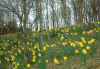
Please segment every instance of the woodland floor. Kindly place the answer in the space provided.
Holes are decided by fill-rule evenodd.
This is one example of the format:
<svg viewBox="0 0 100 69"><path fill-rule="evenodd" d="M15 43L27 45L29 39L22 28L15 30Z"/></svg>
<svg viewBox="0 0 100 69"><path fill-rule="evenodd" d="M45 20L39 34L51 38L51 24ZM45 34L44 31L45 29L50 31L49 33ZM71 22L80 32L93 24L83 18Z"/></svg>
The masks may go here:
<svg viewBox="0 0 100 69"><path fill-rule="evenodd" d="M88 56L87 58L87 62L86 66L87 64L87 69L100 69L100 40L97 40L95 44L97 44L94 46L97 46L96 54L95 54L92 56ZM71 59L71 69L80 69L80 58L77 56L73 57ZM48 68L46 69L66 69L66 65L62 64L57 65L53 63L48 63L46 67ZM0 69L10 69L6 64L2 64L1 66L0 64ZM32 66L31 69L38 69L38 65L36 64ZM100 38L99 37L99 39L100 39Z"/></svg>

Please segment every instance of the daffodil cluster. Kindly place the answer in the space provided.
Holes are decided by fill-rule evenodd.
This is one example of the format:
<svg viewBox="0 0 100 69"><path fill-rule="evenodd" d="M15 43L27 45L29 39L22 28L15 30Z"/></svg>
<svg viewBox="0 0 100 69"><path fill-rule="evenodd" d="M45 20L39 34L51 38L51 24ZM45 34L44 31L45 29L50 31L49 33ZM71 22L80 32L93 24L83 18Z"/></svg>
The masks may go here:
<svg viewBox="0 0 100 69"><path fill-rule="evenodd" d="M48 31L44 31L42 32L42 36L44 41L40 42L40 37L39 30L37 35L32 34L33 37L27 40L15 39L17 40L1 40L0 43L0 64L5 63L7 63L11 65L13 69L19 69L21 67L22 67L21 69L24 69L24 67L29 68L31 67L31 64L39 64L43 63L48 64L50 62L54 62L52 63L58 64L66 62L70 57L70 56L79 55L87 55L91 53L93 53L96 48L95 43L96 39L95 34L99 33L100 31L100 24L99 22L97 23L85 24L81 26L80 24L76 24L69 27L63 28L59 28L49 29Z"/></svg>

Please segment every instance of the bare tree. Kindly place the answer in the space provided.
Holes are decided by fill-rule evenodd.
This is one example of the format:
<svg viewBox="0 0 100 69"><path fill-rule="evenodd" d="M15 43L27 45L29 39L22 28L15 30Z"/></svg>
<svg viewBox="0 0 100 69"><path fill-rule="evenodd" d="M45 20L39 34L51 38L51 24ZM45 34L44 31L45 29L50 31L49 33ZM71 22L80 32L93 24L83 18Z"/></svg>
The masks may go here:
<svg viewBox="0 0 100 69"><path fill-rule="evenodd" d="M33 7L33 2L35 1L31 0L6 0L8 1L4 0L1 0L0 5L0 7L2 7L7 10L9 10L9 11L14 13L18 18L20 22L20 23L23 27L24 24L23 30L24 28L25 30L26 26L28 20L28 16L30 12L32 7Z"/></svg>

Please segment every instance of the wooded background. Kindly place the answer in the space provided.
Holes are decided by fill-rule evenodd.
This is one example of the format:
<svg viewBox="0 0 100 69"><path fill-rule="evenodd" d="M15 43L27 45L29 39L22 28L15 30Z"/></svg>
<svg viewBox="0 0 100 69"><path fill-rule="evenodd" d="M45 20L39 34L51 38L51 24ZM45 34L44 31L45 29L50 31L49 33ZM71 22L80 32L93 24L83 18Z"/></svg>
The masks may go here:
<svg viewBox="0 0 100 69"><path fill-rule="evenodd" d="M57 27L64 27L69 26L73 24L78 24L78 23L80 24L94 22L100 21L100 0L0 0L0 32L1 34L15 32L31 31L40 30L46 29L46 30Z"/></svg>

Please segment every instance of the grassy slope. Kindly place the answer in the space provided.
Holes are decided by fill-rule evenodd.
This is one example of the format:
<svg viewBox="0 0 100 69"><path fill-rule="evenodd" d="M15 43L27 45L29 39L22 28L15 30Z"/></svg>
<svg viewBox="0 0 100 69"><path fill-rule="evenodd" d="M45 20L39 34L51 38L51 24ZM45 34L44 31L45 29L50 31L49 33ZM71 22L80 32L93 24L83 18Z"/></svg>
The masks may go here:
<svg viewBox="0 0 100 69"><path fill-rule="evenodd" d="M16 39L17 37L17 33L10 33L8 34L4 34L0 35L0 39Z"/></svg>
<svg viewBox="0 0 100 69"><path fill-rule="evenodd" d="M88 69L100 69L100 64L95 64L96 54L92 57L90 56L86 59L89 59L87 61ZM9 33L11 34L0 35L0 39L15 39L19 38L19 36L23 35L19 33ZM71 66L72 64L71 69L79 69L80 64L79 57L76 56L71 58L73 59L70 61L72 61L71 64ZM63 65L56 65L52 63L50 63L47 65L47 69L58 69L62 69ZM98 40L96 44L97 47L98 45L97 51L97 55L99 53L100 49L100 42L99 44L100 40L100 33L93 36L96 36L97 41ZM40 34L35 32L33 36L37 35L40 36L38 35ZM32 69L33 69L34 66L32 66ZM65 65L65 68L64 69L67 67ZM36 66L37 68L37 65ZM53 68L51 68L51 67L52 67Z"/></svg>
<svg viewBox="0 0 100 69"><path fill-rule="evenodd" d="M89 59L87 61L87 65L88 69L95 69L93 68L97 69L100 69L100 64L96 64L95 59L96 59L96 55L92 56L94 57L89 56L87 59ZM71 69L79 69L80 65L80 61L79 60L80 58L76 56L74 57L72 57L71 62L71 66L72 64ZM0 35L0 38L3 39L16 39L17 38L19 34L18 33L14 33L12 34L11 32L10 34ZM62 64L60 65L56 65L52 63L48 63L50 64L47 64L47 69L49 69L53 67L55 69L62 69L63 65L64 67L64 69L67 67ZM97 50L97 55L99 53L100 49L100 45L99 41L100 43L100 38L99 34L94 36L98 37L96 39L98 40L96 44L98 46L99 46ZM33 67L35 67L35 69L37 69L37 65L33 66L32 67L32 69L33 69ZM32 36L36 35L39 35L39 33L36 33ZM0 66L0 68L1 68L1 67Z"/></svg>

